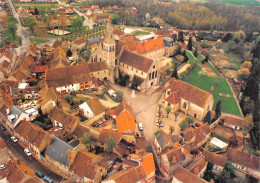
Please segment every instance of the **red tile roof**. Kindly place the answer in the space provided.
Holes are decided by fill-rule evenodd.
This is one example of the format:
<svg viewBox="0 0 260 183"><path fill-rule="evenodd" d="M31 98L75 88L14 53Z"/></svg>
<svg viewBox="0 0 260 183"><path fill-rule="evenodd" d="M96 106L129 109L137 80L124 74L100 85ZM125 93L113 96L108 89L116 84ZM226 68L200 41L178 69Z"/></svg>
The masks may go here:
<svg viewBox="0 0 260 183"><path fill-rule="evenodd" d="M166 98L166 101L171 104L175 104L174 105L179 103L180 101L180 96L179 98L180 93L179 95L180 91L174 91L170 96Z"/></svg>
<svg viewBox="0 0 260 183"><path fill-rule="evenodd" d="M194 104L203 108L206 104L210 95L210 93L199 88L183 81L173 78L168 81L166 89L171 89L169 90L173 93L175 91L179 91L179 95L181 99L182 98Z"/></svg>
<svg viewBox="0 0 260 183"><path fill-rule="evenodd" d="M136 129L135 119L133 115L126 111L123 112L119 115L116 117L117 129L118 133L121 133L129 129L133 131L133 133Z"/></svg>
<svg viewBox="0 0 260 183"><path fill-rule="evenodd" d="M244 119L243 119L240 117L235 118L237 117L227 116L224 118L224 123L226 124L230 124L235 126L239 126L239 127L243 128L244 124L242 123L244 123Z"/></svg>
<svg viewBox="0 0 260 183"><path fill-rule="evenodd" d="M144 42L137 45L136 46L136 50L138 54L144 54L154 51L164 48L165 48L165 44L162 37L155 39Z"/></svg>
<svg viewBox="0 0 260 183"><path fill-rule="evenodd" d="M35 65L35 73L43 73L48 69L48 65Z"/></svg>
<svg viewBox="0 0 260 183"><path fill-rule="evenodd" d="M150 174L155 172L155 167L154 163L153 154L151 153L149 153L143 156L143 158L142 165L144 169L146 176L150 175Z"/></svg>
<svg viewBox="0 0 260 183"><path fill-rule="evenodd" d="M0 148L1 150L7 147L5 142L4 139L0 138Z"/></svg>
<svg viewBox="0 0 260 183"><path fill-rule="evenodd" d="M205 155L206 161L219 166L224 167L226 163L227 159L226 157L212 152L205 150L203 153L204 157Z"/></svg>
<svg viewBox="0 0 260 183"><path fill-rule="evenodd" d="M179 165L177 169L174 172L173 177L180 181L184 183L205 183L208 182L202 179L197 176L194 175L190 172L184 168Z"/></svg>

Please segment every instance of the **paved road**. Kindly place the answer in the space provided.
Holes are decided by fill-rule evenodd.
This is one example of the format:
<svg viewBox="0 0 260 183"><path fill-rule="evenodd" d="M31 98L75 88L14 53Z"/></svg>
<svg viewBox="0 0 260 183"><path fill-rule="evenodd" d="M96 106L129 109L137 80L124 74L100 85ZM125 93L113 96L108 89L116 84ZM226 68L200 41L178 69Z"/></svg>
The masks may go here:
<svg viewBox="0 0 260 183"><path fill-rule="evenodd" d="M0 135L5 141L8 148L11 152L13 156L24 162L28 167L34 171L37 170L41 171L43 174L48 176L56 182L60 182L64 179L58 175L52 172L41 164L35 159L33 157L29 157L23 152L23 148L17 143L15 143L10 139L10 135L5 131L4 132L0 130Z"/></svg>
<svg viewBox="0 0 260 183"><path fill-rule="evenodd" d="M18 14L15 9L11 0L7 0L9 4L14 17L17 19L18 23L18 35L19 33L22 38L22 46L20 48L21 51L25 51L28 46L30 45L29 36L29 35L23 27L22 27Z"/></svg>

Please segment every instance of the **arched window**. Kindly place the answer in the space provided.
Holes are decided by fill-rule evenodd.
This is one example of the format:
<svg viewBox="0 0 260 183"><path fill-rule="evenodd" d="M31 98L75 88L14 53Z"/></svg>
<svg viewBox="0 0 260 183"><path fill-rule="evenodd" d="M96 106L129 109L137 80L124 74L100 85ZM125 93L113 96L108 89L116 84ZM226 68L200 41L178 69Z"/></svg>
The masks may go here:
<svg viewBox="0 0 260 183"><path fill-rule="evenodd" d="M157 70L155 73L155 78L157 78Z"/></svg>
<svg viewBox="0 0 260 183"><path fill-rule="evenodd" d="M154 79L154 71L152 74L152 79Z"/></svg>
<svg viewBox="0 0 260 183"><path fill-rule="evenodd" d="M149 75L149 80L151 80L151 72Z"/></svg>

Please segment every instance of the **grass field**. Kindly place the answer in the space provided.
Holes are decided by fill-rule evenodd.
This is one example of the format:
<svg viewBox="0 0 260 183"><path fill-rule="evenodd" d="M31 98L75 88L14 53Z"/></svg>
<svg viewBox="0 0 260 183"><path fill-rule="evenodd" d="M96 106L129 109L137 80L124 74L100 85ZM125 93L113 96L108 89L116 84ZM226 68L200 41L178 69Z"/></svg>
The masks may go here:
<svg viewBox="0 0 260 183"><path fill-rule="evenodd" d="M135 36L144 35L149 35L151 33L143 31L139 31L134 34Z"/></svg>
<svg viewBox="0 0 260 183"><path fill-rule="evenodd" d="M197 64L194 69L190 72L188 76L185 80L187 82L202 89L206 91L210 91L211 87L214 86L214 90L213 94L214 100L214 110L216 106L216 104L220 99L222 102L222 112L230 113L232 114L241 115L239 109L235 100L233 97L233 94L226 80L222 78L216 78L205 76L202 79L199 75L198 72L202 70ZM230 97L225 97L218 94L223 93L230 95ZM216 84L217 81L217 86Z"/></svg>
<svg viewBox="0 0 260 183"><path fill-rule="evenodd" d="M35 7L39 10L47 10L52 8L57 9L58 5L57 4L49 5L44 4L40 5L37 5L33 4L32 6L25 4L16 4L15 3L16 7L21 7L34 9Z"/></svg>
<svg viewBox="0 0 260 183"><path fill-rule="evenodd" d="M30 42L35 44L39 44L47 42L47 40L34 38L29 38Z"/></svg>
<svg viewBox="0 0 260 183"><path fill-rule="evenodd" d="M242 64L238 62L233 61L229 61L229 63L237 65L239 71L239 69L240 69Z"/></svg>

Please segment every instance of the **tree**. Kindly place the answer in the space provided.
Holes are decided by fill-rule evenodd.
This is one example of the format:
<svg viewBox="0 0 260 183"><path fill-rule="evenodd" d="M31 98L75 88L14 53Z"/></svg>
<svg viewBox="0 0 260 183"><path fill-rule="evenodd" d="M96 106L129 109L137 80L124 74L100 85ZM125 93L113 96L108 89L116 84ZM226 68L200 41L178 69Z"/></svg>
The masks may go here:
<svg viewBox="0 0 260 183"><path fill-rule="evenodd" d="M189 125L184 119L183 122L182 120L179 124L179 128L180 127L182 131L190 126Z"/></svg>
<svg viewBox="0 0 260 183"><path fill-rule="evenodd" d="M196 48L193 54L196 58L198 55L198 53L197 48Z"/></svg>
<svg viewBox="0 0 260 183"><path fill-rule="evenodd" d="M216 105L215 114L216 112L216 118L220 117L221 113L221 104L222 104L221 100L219 100Z"/></svg>
<svg viewBox="0 0 260 183"><path fill-rule="evenodd" d="M192 38L190 36L187 47L188 49L188 50L192 51Z"/></svg>
<svg viewBox="0 0 260 183"><path fill-rule="evenodd" d="M10 21L7 25L7 30L12 36L14 40L16 34L17 26L15 23L11 22Z"/></svg>
<svg viewBox="0 0 260 183"><path fill-rule="evenodd" d="M35 6L35 12L34 13L35 15L39 15L39 12L37 8Z"/></svg>
<svg viewBox="0 0 260 183"><path fill-rule="evenodd" d="M81 136L81 139L83 142L87 147L89 151L92 151L96 143L96 139L92 136L91 136L86 133L85 132L82 138Z"/></svg>
<svg viewBox="0 0 260 183"><path fill-rule="evenodd" d="M211 124L211 111L208 111L206 115L203 120L204 123L209 122L207 123Z"/></svg>
<svg viewBox="0 0 260 183"><path fill-rule="evenodd" d="M165 109L167 113L167 119L168 117L168 116L172 109L170 106L167 106Z"/></svg>
<svg viewBox="0 0 260 183"><path fill-rule="evenodd" d="M121 16L120 16L117 14L113 14L111 18L111 23L114 24L119 24L121 21Z"/></svg>
<svg viewBox="0 0 260 183"><path fill-rule="evenodd" d="M106 152L108 153L112 153L113 151L114 145L115 147L115 142L114 137L113 139L110 135L110 138L109 136L106 142L105 141L106 147Z"/></svg>
<svg viewBox="0 0 260 183"><path fill-rule="evenodd" d="M72 27L75 27L75 31L76 30L77 26L80 31L83 24L83 19L80 17L76 17L78 18L74 18L72 22Z"/></svg>
<svg viewBox="0 0 260 183"><path fill-rule="evenodd" d="M138 85L136 76L134 75L132 80L131 87L133 89L137 89L137 85Z"/></svg>
<svg viewBox="0 0 260 183"><path fill-rule="evenodd" d="M178 41L182 43L184 42L184 40L183 31L180 31L178 35Z"/></svg>
<svg viewBox="0 0 260 183"><path fill-rule="evenodd" d="M49 17L46 13L45 15L42 16L42 20L45 24L49 26L49 20L50 22Z"/></svg>
<svg viewBox="0 0 260 183"><path fill-rule="evenodd" d="M248 132L254 128L253 116L254 115L251 114L247 115L244 119L244 130L248 131Z"/></svg>
<svg viewBox="0 0 260 183"><path fill-rule="evenodd" d="M190 125L194 123L195 121L193 117L191 116L187 116L185 119L186 122Z"/></svg>
<svg viewBox="0 0 260 183"><path fill-rule="evenodd" d="M33 32L33 28L36 24L37 26L37 24L36 20L32 17L27 17L25 21L25 22L29 28L30 31Z"/></svg>
<svg viewBox="0 0 260 183"><path fill-rule="evenodd" d="M161 112L161 108L164 106L162 104L158 104L159 112L160 113Z"/></svg>
<svg viewBox="0 0 260 183"><path fill-rule="evenodd" d="M209 60L209 56L208 53L203 61L205 63L206 62L207 64Z"/></svg>
<svg viewBox="0 0 260 183"><path fill-rule="evenodd" d="M17 19L13 16L9 16L8 18L8 22L12 22L17 23Z"/></svg>

